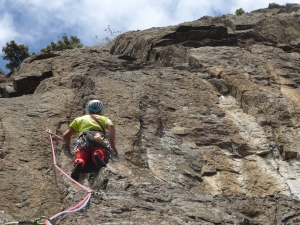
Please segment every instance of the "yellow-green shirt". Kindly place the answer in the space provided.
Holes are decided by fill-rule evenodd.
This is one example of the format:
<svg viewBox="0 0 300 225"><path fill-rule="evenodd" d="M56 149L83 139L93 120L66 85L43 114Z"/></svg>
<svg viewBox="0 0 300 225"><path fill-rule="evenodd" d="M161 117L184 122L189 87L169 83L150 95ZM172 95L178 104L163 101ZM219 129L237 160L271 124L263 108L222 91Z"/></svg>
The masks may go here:
<svg viewBox="0 0 300 225"><path fill-rule="evenodd" d="M72 128L81 135L83 132L91 130L96 130L101 131L104 133L106 132L102 130L98 123L89 115L84 115L86 116L79 117L73 120L73 122L68 126L71 128ZM101 124L102 126L105 130L107 129L106 124L108 121L112 121L110 119L104 116L102 116L94 114L94 115L98 120Z"/></svg>

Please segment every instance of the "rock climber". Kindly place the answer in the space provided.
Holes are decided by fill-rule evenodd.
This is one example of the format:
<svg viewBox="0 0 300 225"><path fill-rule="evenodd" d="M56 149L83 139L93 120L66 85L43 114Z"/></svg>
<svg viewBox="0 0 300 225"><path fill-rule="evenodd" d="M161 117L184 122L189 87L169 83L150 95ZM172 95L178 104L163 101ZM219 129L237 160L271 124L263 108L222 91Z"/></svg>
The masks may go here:
<svg viewBox="0 0 300 225"><path fill-rule="evenodd" d="M80 171L86 166L88 161L91 156L92 158L92 162L96 164L97 168L99 169L106 166L107 161L105 160L105 156L107 156L107 151L109 150L107 146L110 145L116 156L118 156L118 152L115 143L115 128L113 122L108 118L102 115L102 112L104 108L102 102L98 100L91 100L86 107L86 111L90 114L75 118L69 126L68 130L63 134L63 139L68 142L70 138L76 131L79 135L76 147L76 151L74 163L74 168L71 174L72 179L77 181L80 175ZM105 130L109 130L109 144L105 134ZM104 141L106 138L106 142Z"/></svg>

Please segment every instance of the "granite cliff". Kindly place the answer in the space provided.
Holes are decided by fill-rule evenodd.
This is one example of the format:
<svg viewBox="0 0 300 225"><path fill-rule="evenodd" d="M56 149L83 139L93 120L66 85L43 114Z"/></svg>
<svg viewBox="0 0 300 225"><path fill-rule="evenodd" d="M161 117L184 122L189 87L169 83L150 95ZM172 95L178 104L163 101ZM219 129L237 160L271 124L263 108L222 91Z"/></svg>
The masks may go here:
<svg viewBox="0 0 300 225"><path fill-rule="evenodd" d="M100 99L105 105L104 114L111 118L116 124L119 159L111 160L106 168L102 168L99 173L90 172L81 175L80 182L101 194L92 196L87 207L76 213L59 217L54 224L266 224L300 224L300 132L300 4L288 4L282 6L274 3L265 9L260 9L240 16L226 15L219 17L204 16L198 20L167 27L127 32L117 37L110 46L96 46L38 55L25 59L18 70L12 76L14 81L1 84L0 113L0 222L32 219L43 215L50 216L77 203L85 194L53 168L49 136L46 129L61 135L74 118L83 114L85 105L90 99ZM73 154L60 140L54 140L58 164L69 175L72 169Z"/></svg>

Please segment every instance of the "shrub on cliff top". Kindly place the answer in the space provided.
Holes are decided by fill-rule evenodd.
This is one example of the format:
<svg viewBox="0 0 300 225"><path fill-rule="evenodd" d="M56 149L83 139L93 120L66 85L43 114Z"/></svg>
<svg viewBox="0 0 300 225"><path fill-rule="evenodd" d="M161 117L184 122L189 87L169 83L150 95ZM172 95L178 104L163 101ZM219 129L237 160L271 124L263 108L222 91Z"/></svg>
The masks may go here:
<svg viewBox="0 0 300 225"><path fill-rule="evenodd" d="M235 15L239 16L245 13L245 11L241 8L240 8L235 11Z"/></svg>
<svg viewBox="0 0 300 225"><path fill-rule="evenodd" d="M46 48L41 49L41 52L46 53L48 53L52 51L61 51L67 49L81 48L83 45L80 41L80 39L75 36L70 36L70 40L67 35L63 35L61 40L58 40L57 43L51 42L48 46L47 44Z"/></svg>

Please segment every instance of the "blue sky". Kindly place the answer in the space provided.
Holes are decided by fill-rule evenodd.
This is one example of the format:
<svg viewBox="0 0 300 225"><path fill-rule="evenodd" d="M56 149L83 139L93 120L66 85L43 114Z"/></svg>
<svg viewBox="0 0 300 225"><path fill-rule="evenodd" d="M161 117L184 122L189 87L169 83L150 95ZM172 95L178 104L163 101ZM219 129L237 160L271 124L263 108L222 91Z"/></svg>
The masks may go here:
<svg viewBox="0 0 300 225"><path fill-rule="evenodd" d="M94 46L97 42L95 36L97 36L100 41L109 34L104 30L109 26L116 31L125 32L131 30L142 30L154 27L164 27L198 19L205 15L214 16L218 16L226 14L233 14L237 8L242 8L247 12L261 8L267 8L271 0L262 0L258 1L248 0L144 0L0 0L0 44L1 50L10 40L15 40L17 44L24 44L29 47L29 51L37 53L52 41L56 42L63 34L77 36L85 46ZM0 68L6 72L5 66L6 62L0 57ZM283 5L288 2L285 0L277 0L276 3ZM294 0L290 3L300 3L300 0Z"/></svg>

